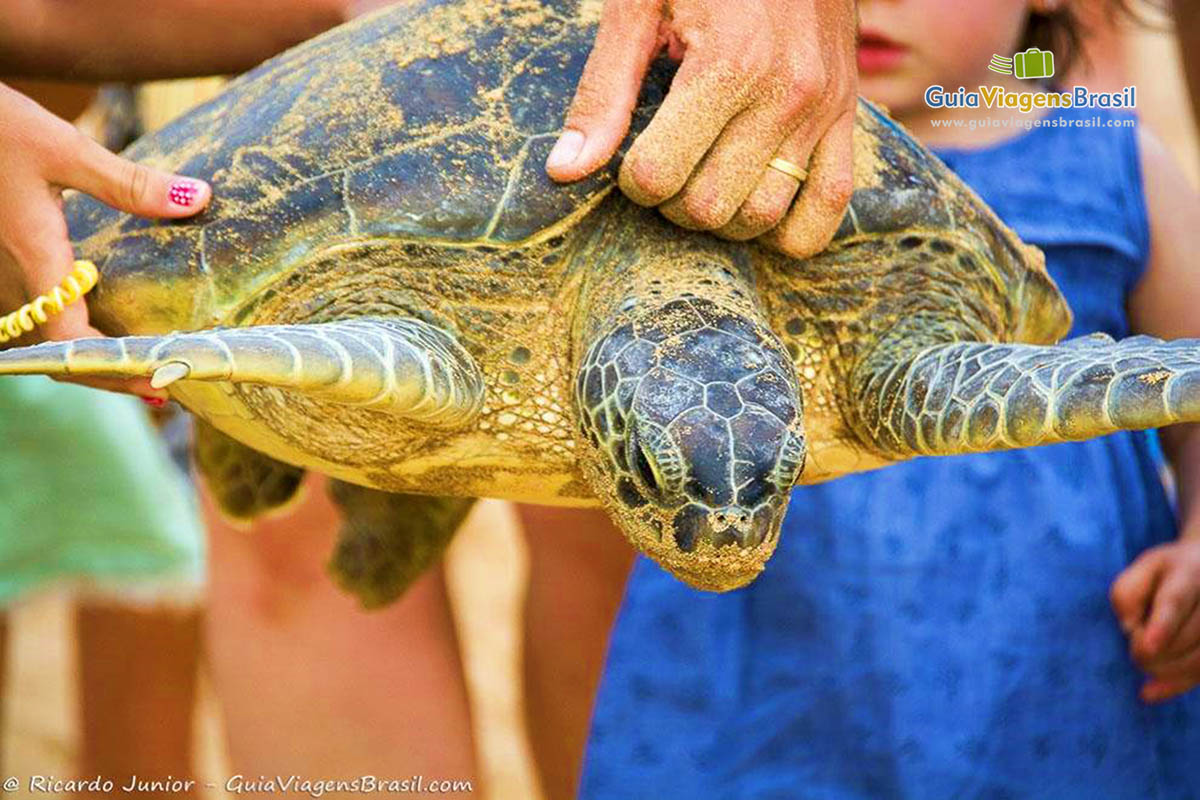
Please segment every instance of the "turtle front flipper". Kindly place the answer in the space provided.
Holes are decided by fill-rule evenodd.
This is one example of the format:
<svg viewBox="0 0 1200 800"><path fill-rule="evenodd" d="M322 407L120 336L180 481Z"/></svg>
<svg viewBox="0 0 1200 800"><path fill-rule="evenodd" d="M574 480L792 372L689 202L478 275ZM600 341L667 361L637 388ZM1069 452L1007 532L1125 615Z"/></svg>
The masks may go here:
<svg viewBox="0 0 1200 800"><path fill-rule="evenodd" d="M198 418L195 422L194 453L197 465L221 510L235 519L248 520L284 506L295 496L304 475L304 469L280 462L233 439Z"/></svg>
<svg viewBox="0 0 1200 800"><path fill-rule="evenodd" d="M84 375L118 377L150 377L156 389L181 381L207 381L260 384L295 391L336 403L380 410L426 425L457 427L473 419L483 403L484 379L474 359L451 335L420 320L363 318L318 324L270 325L142 337L102 338L46 343L0 353L0 374Z"/></svg>
<svg viewBox="0 0 1200 800"><path fill-rule="evenodd" d="M412 583L441 557L454 534L474 503L474 498L431 497L384 492L336 480L330 480L330 494L343 510L345 520L328 567L331 576L344 590L355 595L366 609L381 607L399 598Z"/></svg>
<svg viewBox="0 0 1200 800"><path fill-rule="evenodd" d="M1140 335L1117 342L1101 333L1050 346L957 342L922 348L919 352L869 361L854 374L853 426L862 442L888 458L1000 450L1091 438L1122 430L1151 428L1200 420L1200 339L1165 341Z"/></svg>

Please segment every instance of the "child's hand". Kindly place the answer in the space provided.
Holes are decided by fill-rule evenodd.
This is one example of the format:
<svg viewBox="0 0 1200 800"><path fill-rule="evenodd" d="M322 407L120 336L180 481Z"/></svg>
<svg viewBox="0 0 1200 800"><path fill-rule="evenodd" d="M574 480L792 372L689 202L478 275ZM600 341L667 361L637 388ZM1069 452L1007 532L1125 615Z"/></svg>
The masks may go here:
<svg viewBox="0 0 1200 800"><path fill-rule="evenodd" d="M176 218L194 215L207 205L212 191L204 182L183 178L138 165L117 156L21 94L0 84L0 297L3 303L0 314L5 314L59 284L72 269L74 256L62 210L61 190L71 187L83 191L118 209L143 216ZM20 344L29 344L38 337L60 339L99 336L100 332L89 325L86 304L81 301L70 305L40 328L21 338ZM147 380L123 381L91 379L80 382L155 398L165 397L165 391L152 389Z"/></svg>
<svg viewBox="0 0 1200 800"><path fill-rule="evenodd" d="M1131 657L1152 678L1142 686L1141 698L1148 703L1162 702L1200 685L1200 538L1190 537L1146 550L1116 578L1110 592L1112 605L1123 630L1129 635Z"/></svg>

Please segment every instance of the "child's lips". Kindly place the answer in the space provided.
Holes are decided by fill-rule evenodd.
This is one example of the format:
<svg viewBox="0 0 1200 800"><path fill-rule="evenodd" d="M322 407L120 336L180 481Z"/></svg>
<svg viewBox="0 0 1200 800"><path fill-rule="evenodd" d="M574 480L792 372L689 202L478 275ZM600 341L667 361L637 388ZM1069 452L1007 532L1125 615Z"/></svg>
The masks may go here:
<svg viewBox="0 0 1200 800"><path fill-rule="evenodd" d="M857 55L857 60L860 73L869 74L885 72L896 68L901 64L908 52L908 47L894 41L879 33L867 30L860 31Z"/></svg>

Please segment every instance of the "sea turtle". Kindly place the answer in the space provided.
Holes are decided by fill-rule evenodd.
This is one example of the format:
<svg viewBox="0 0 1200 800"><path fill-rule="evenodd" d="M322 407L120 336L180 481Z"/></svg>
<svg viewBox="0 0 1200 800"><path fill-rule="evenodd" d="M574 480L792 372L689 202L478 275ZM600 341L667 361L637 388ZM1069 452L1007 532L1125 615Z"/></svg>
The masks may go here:
<svg viewBox="0 0 1200 800"><path fill-rule="evenodd" d="M772 552L792 485L820 481L917 456L1022 447L1200 418L1200 342L1092 337L1052 346L1069 329L1070 313L1034 248L1023 245L966 186L884 114L864 101L858 108L854 199L831 248L801 263L759 247L681 230L615 192L612 168L568 187L551 184L542 169L594 36L595 2L425 0L396 6L301 45L235 81L217 98L131 147L129 157L212 180L217 200L196 220L159 224L121 215L83 196L65 206L78 253L99 263L104 276L90 304L97 327L121 338L43 344L0 354L0 373L147 375L198 416L197 459L225 509L249 517L287 501L305 467L331 475L348 520L332 564L339 579L371 605L386 602L436 557L476 496L555 504L602 504L634 545L692 586L723 591L752 581ZM633 129L640 129L669 84L670 66L658 65L646 83Z"/></svg>

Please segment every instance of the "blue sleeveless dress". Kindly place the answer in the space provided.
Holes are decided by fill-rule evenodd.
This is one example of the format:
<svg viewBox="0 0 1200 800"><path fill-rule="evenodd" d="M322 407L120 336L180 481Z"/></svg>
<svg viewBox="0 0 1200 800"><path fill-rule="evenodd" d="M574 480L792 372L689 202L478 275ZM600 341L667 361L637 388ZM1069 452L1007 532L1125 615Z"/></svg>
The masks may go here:
<svg viewBox="0 0 1200 800"><path fill-rule="evenodd" d="M635 566L613 635L593 719L581 788L583 798L778 798L782 800L1133 799L1200 798L1200 691L1160 706L1146 706L1136 696L1142 680L1108 604L1110 582L1142 549L1174 539L1176 529L1152 435L1126 432L1090 441L1013 452L923 459L794 491L777 553L754 585L722 596L690 590L643 557ZM1096 113L1063 111L1048 117L1049 124L984 150L939 153L1024 239L1045 249L1049 269L1076 313L1071 337L1099 330L1119 338L1130 334L1124 302L1147 263L1148 232L1134 127L1073 127Z"/></svg>

